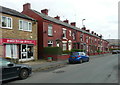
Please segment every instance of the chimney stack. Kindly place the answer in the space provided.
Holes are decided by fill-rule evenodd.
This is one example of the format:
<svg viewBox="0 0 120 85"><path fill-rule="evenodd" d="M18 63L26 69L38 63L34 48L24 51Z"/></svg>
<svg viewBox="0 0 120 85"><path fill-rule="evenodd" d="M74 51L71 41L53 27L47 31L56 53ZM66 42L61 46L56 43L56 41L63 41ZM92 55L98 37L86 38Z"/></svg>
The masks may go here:
<svg viewBox="0 0 120 85"><path fill-rule="evenodd" d="M86 27L81 27L83 28L81 29L86 31Z"/></svg>
<svg viewBox="0 0 120 85"><path fill-rule="evenodd" d="M90 32L90 30L85 30L88 32Z"/></svg>
<svg viewBox="0 0 120 85"><path fill-rule="evenodd" d="M69 20L65 19L67 20L65 20L62 22L69 23Z"/></svg>
<svg viewBox="0 0 120 85"><path fill-rule="evenodd" d="M102 35L98 36L101 38L102 38Z"/></svg>
<svg viewBox="0 0 120 85"><path fill-rule="evenodd" d="M59 20L60 20L60 16L55 16L57 17L53 17L55 18Z"/></svg>
<svg viewBox="0 0 120 85"><path fill-rule="evenodd" d="M93 34L94 34L94 31L90 32Z"/></svg>
<svg viewBox="0 0 120 85"><path fill-rule="evenodd" d="M27 3L23 5L23 10L26 10L31 8L31 7L30 3Z"/></svg>
<svg viewBox="0 0 120 85"><path fill-rule="evenodd" d="M46 14L44 15L48 15L48 9L44 9L40 11L42 12L40 13Z"/></svg>
<svg viewBox="0 0 120 85"><path fill-rule="evenodd" d="M76 22L71 22L72 27L73 26L76 26Z"/></svg>

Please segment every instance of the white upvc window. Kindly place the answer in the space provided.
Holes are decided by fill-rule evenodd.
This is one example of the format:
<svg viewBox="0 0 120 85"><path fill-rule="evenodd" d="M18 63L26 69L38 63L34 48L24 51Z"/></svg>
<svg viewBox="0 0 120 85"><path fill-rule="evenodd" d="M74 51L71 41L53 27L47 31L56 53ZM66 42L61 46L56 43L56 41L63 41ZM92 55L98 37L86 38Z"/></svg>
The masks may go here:
<svg viewBox="0 0 120 85"><path fill-rule="evenodd" d="M73 35L73 40L76 40L76 36L74 32L73 31L72 37Z"/></svg>
<svg viewBox="0 0 120 85"><path fill-rule="evenodd" d="M12 29L12 18L11 17L1 16L1 24L2 28L5 28Z"/></svg>
<svg viewBox="0 0 120 85"><path fill-rule="evenodd" d="M73 35L72 34L71 30L69 30L69 36Z"/></svg>
<svg viewBox="0 0 120 85"><path fill-rule="evenodd" d="M67 31L64 27L63 29L63 39L66 39L66 31Z"/></svg>
<svg viewBox="0 0 120 85"><path fill-rule="evenodd" d="M86 42L88 43L89 39L88 35L86 38Z"/></svg>
<svg viewBox="0 0 120 85"><path fill-rule="evenodd" d="M82 43L83 39L83 34L81 34L80 36L80 40Z"/></svg>
<svg viewBox="0 0 120 85"><path fill-rule="evenodd" d="M13 58L18 58L18 54L17 45L14 45L10 44L12 45L8 44L10 45L5 45L5 47L6 51L5 49L6 54L5 52L6 57Z"/></svg>
<svg viewBox="0 0 120 85"><path fill-rule="evenodd" d="M63 43L63 51L67 50L67 44L65 43Z"/></svg>
<svg viewBox="0 0 120 85"><path fill-rule="evenodd" d="M53 36L53 29L52 25L48 25L48 36Z"/></svg>
<svg viewBox="0 0 120 85"><path fill-rule="evenodd" d="M32 23L24 20L19 20L19 30L28 31L32 31Z"/></svg>
<svg viewBox="0 0 120 85"><path fill-rule="evenodd" d="M53 47L53 41L49 40L48 43L48 47Z"/></svg>

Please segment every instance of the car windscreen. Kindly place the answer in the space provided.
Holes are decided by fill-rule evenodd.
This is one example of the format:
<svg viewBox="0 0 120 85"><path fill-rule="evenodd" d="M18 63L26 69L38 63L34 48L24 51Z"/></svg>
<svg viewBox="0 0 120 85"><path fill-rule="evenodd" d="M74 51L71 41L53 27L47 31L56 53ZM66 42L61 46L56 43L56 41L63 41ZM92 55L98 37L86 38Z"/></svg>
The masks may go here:
<svg viewBox="0 0 120 85"><path fill-rule="evenodd" d="M79 52L79 55L81 55L85 56L86 54L83 52Z"/></svg>
<svg viewBox="0 0 120 85"><path fill-rule="evenodd" d="M73 52L72 55L79 55L79 53L77 52Z"/></svg>
<svg viewBox="0 0 120 85"><path fill-rule="evenodd" d="M5 66L11 62L4 59L0 58L0 66Z"/></svg>

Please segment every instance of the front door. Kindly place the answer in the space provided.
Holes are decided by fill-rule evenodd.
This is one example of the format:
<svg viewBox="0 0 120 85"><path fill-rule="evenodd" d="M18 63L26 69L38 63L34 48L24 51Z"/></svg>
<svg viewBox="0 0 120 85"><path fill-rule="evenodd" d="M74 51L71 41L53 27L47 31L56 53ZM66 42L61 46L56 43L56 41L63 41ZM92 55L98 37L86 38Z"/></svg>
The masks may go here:
<svg viewBox="0 0 120 85"><path fill-rule="evenodd" d="M27 45L21 45L21 59L27 59Z"/></svg>

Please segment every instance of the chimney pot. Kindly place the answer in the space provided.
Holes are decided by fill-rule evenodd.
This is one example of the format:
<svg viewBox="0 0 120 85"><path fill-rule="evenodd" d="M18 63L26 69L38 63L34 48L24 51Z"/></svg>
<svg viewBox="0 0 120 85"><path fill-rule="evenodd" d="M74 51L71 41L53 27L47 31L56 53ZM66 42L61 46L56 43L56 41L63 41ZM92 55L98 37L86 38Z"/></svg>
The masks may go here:
<svg viewBox="0 0 120 85"><path fill-rule="evenodd" d="M44 15L48 15L48 9L44 9L40 11L42 12L40 13L46 14Z"/></svg>
<svg viewBox="0 0 120 85"><path fill-rule="evenodd" d="M53 17L55 18L59 20L60 20L60 16L55 16L57 17Z"/></svg>
<svg viewBox="0 0 120 85"><path fill-rule="evenodd" d="M88 32L90 32L90 30L85 30Z"/></svg>
<svg viewBox="0 0 120 85"><path fill-rule="evenodd" d="M67 20L65 20L62 22L69 23L69 20L65 19Z"/></svg>
<svg viewBox="0 0 120 85"><path fill-rule="evenodd" d="M93 34L94 34L94 31L90 32Z"/></svg>
<svg viewBox="0 0 120 85"><path fill-rule="evenodd" d="M76 26L76 22L71 22L72 27L73 26Z"/></svg>
<svg viewBox="0 0 120 85"><path fill-rule="evenodd" d="M31 8L31 7L30 3L27 3L23 5L23 10L27 10Z"/></svg>
<svg viewBox="0 0 120 85"><path fill-rule="evenodd" d="M83 28L81 29L86 31L86 27L81 27Z"/></svg>

